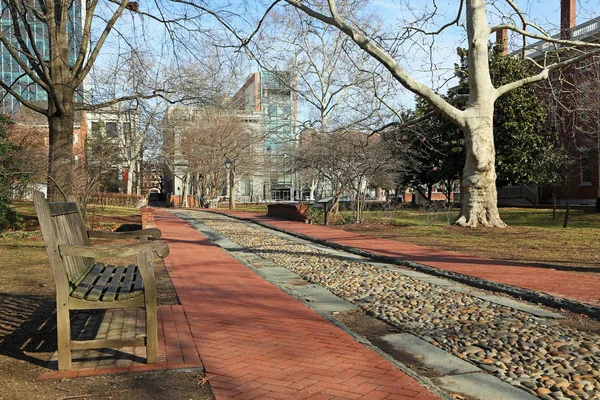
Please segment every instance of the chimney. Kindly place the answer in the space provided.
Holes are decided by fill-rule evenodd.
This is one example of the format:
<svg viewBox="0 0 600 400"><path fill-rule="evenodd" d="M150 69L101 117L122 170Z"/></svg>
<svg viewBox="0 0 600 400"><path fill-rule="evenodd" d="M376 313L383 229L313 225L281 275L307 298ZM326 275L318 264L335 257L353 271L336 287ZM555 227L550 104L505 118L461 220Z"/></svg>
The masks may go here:
<svg viewBox="0 0 600 400"><path fill-rule="evenodd" d="M501 47L502 49L503 54L508 54L508 29L505 28L500 30L496 31L496 45Z"/></svg>
<svg viewBox="0 0 600 400"><path fill-rule="evenodd" d="M576 0L561 0L561 10L560 33L560 38L566 40L571 39L571 34L570 30L576 25Z"/></svg>

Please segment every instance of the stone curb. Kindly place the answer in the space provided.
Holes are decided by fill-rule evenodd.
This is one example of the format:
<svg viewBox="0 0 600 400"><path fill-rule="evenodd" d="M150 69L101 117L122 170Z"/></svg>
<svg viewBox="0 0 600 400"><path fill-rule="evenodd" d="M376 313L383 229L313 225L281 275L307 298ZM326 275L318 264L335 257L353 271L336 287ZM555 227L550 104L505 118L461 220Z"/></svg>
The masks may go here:
<svg viewBox="0 0 600 400"><path fill-rule="evenodd" d="M246 218L228 214L224 212L210 210L212 212L243 221L251 222L269 229L285 233L309 241L357 255L378 261L396 265L408 267L418 271L449 279L475 287L496 292L500 292L532 302L541 304L549 307L563 309L586 315L600 321L600 307L532 290L501 283L489 281L484 279L442 269L396 258L382 255L333 242L290 231L270 225L252 218Z"/></svg>

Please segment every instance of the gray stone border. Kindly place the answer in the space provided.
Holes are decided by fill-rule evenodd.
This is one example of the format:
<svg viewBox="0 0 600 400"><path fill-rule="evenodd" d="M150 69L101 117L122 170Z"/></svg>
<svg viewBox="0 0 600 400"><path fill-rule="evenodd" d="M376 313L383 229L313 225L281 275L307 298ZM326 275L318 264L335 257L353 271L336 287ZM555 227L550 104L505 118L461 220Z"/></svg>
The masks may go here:
<svg viewBox="0 0 600 400"><path fill-rule="evenodd" d="M243 221L251 222L269 229L285 233L309 241L381 262L408 267L418 271L433 275L442 277L482 289L503 293L535 303L538 303L549 307L567 310L586 315L600 321L600 306L596 306L536 291L515 286L491 281L426 265L374 253L322 239L321 239L275 227L266 223L249 218L240 217L217 211L211 211L212 212Z"/></svg>

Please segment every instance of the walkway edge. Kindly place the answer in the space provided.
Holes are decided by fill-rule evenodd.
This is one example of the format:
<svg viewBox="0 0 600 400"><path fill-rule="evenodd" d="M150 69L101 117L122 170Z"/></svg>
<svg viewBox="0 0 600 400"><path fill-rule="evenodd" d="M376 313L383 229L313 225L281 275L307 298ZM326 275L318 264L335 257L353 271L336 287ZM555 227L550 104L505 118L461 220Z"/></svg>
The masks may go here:
<svg viewBox="0 0 600 400"><path fill-rule="evenodd" d="M243 221L248 221L264 227L319 244L378 261L411 268L418 271L442 277L482 289L508 294L515 297L554 308L564 309L589 316L600 321L600 307L591 305L528 289L491 281L430 266L383 255L340 244L335 242L310 236L276 227L255 219L242 217L214 210L209 211Z"/></svg>

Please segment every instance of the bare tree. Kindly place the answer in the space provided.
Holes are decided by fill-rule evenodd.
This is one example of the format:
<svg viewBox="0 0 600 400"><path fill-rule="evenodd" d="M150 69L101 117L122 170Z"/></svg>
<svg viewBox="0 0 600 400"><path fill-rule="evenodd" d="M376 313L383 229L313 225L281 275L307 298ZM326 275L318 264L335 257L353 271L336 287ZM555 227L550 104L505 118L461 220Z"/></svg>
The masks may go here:
<svg viewBox="0 0 600 400"><path fill-rule="evenodd" d="M88 136L85 146L81 151L81 154L76 154L78 160L73 167L74 174L71 186L73 190L81 199L82 211L85 218L87 210L88 199L94 192L103 191L116 191L118 184L118 173L117 166L120 160L119 155L118 143L115 139L107 130L105 124L101 122L94 127Z"/></svg>
<svg viewBox="0 0 600 400"><path fill-rule="evenodd" d="M30 115L26 115L20 114L15 119L15 123L7 126L8 136L9 141L15 146L17 150L13 156L14 163L12 165L17 169L12 171L10 190L12 191L12 196L17 197L21 197L30 194L30 190L33 185L43 182L47 179L47 155L48 147L47 132L32 120Z"/></svg>
<svg viewBox="0 0 600 400"><path fill-rule="evenodd" d="M294 75L296 79L290 89L296 93L302 113L300 124L303 130L315 129L319 132L330 132L341 129L349 129L366 120L375 109L371 108L360 114L352 111L365 102L357 101L366 86L372 84L372 76L367 70L367 65L371 60L367 55L357 50L348 37L338 30L318 20L311 19L295 8L288 7L276 9L265 22L265 26L253 49L246 48L251 58L256 59L262 68L271 71L285 70ZM323 178L316 169L305 166L299 172L299 180L310 189L309 199L317 201L313 193L318 192ZM365 7L365 3L344 0L346 14L356 18ZM362 15L363 26L375 25L367 22L368 16ZM289 152L294 152L291 145Z"/></svg>
<svg viewBox="0 0 600 400"><path fill-rule="evenodd" d="M237 176L248 179L253 176L259 176L263 174L263 166L262 149L264 141L264 132L256 125L245 123L237 111L223 106L178 106L171 110L171 115L168 120L168 128L166 134L169 138L173 160L178 159L180 164L184 165L183 174L180 178L184 182L192 184L192 193L202 199L213 198L219 194L227 181L227 177L224 163L228 158L232 163L231 177L234 184ZM229 195L234 196L235 192Z"/></svg>
<svg viewBox="0 0 600 400"><path fill-rule="evenodd" d="M139 43L147 42L159 52L172 52L181 56L186 52L181 43L187 43L187 55L195 53L195 37L206 35L208 31L203 28L201 0L195 7L187 7L183 2L177 7L166 7L162 1L141 5L134 1L68 0L37 1L9 0L2 3L2 19L10 21L0 33L0 44L22 73L7 80L0 80L0 87L24 106L47 117L49 129L49 197L57 197L57 188L65 195L72 193L73 131L76 111L96 109L112 105L122 101L163 96L174 102L165 81L154 87L142 86L130 91L121 91L114 96L89 97L89 93L85 93L86 81L98 60L105 59L104 65L116 65L117 73L121 60L120 55L136 51ZM32 100L26 93L34 86L45 92L45 101ZM137 70L138 75L149 74L148 70ZM157 39L156 32L166 35ZM127 14L131 17L126 21L122 18Z"/></svg>
<svg viewBox="0 0 600 400"><path fill-rule="evenodd" d="M338 211L340 198L343 194L352 192L357 205L357 219L361 220L362 204L367 186L376 180L383 181L395 172L395 158L391 147L378 135L370 135L364 132L348 130L340 130L331 133L305 132L296 156L296 161L298 168L313 168L327 180L333 197L332 211Z"/></svg>
<svg viewBox="0 0 600 400"><path fill-rule="evenodd" d="M514 23L508 17L492 27L488 22L488 3L484 0L462 0L458 2L453 18L430 30L429 25L441 16L435 3L411 24L401 28L396 35L370 35L351 19L344 16L343 5L338 8L338 2L334 0L307 2L296 0L285 0L285 2L310 16L343 32L357 45L385 68L401 86L423 98L460 128L465 137L466 159L461 185L461 211L455 224L471 227L479 226L498 227L506 226L499 216L497 205L494 138L493 133L493 113L495 100L504 94L520 87L547 79L550 73L559 70L599 52L600 44L566 39L565 37L554 37L540 27L528 21L525 14L521 12L514 1L506 0L510 12L518 21ZM411 39L434 38L463 23L466 28L468 59L469 90L466 109L461 110L441 97L435 90L416 79L414 74L408 73L409 57L397 51L404 42ZM509 30L524 38L549 42L553 50L560 47L560 53L554 52L536 59L528 58L538 68L534 74L495 88L491 81L489 67L488 40L491 34L503 30ZM417 13L408 3L400 2L402 8ZM564 51L568 47L577 48L577 52L570 54ZM403 123L393 123L397 126Z"/></svg>

